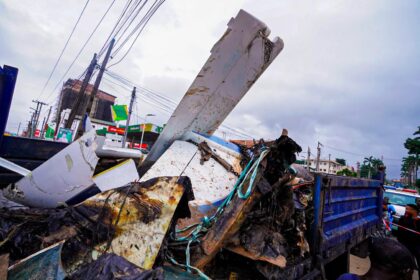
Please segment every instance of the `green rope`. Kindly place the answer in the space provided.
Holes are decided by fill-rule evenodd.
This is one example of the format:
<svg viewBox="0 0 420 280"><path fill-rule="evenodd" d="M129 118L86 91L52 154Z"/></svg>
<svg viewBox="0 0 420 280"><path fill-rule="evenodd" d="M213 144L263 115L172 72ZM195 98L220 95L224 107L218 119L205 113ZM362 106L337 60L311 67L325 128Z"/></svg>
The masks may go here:
<svg viewBox="0 0 420 280"><path fill-rule="evenodd" d="M210 217L205 216L200 223L193 224L178 230L176 228L175 235L171 237L175 241L188 241L185 254L186 254L186 264L184 265L177 262L169 256L170 261L177 265L185 268L189 272L193 270L206 280L211 279L198 269L190 265L190 247L191 243L198 241L201 236L207 231L224 211L224 209L230 204L236 192L237 196L245 201L251 194L255 179L258 173L258 169L261 162L270 151L267 149L263 149L260 154L260 155L256 161L252 158L241 173L232 190L218 208L214 214ZM242 192L242 188L250 175L250 178L247 189L245 193ZM181 233L189 230L192 229L186 236L178 237L176 233Z"/></svg>

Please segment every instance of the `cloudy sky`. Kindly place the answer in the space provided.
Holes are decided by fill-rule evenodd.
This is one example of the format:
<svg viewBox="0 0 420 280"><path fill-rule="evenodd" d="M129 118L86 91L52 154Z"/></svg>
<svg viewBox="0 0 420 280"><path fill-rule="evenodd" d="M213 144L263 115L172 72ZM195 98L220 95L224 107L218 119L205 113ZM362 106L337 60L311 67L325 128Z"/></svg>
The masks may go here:
<svg viewBox="0 0 420 280"><path fill-rule="evenodd" d="M110 69L133 82L178 102L182 97L209 55L211 47L225 31L227 22L243 8L267 24L271 30L271 37L278 36L284 40L285 48L230 115L225 123L257 138L275 138L283 128L287 128L290 135L306 150L309 145L315 154L318 140L323 144L322 157L344 157L353 165L367 156L383 157L388 169L388 175L393 178L399 176L400 160L406 153L403 147L404 140L412 134L420 122L420 1L227 1L167 0L157 12L125 59ZM29 109L32 99L39 99L53 105L60 89L53 89L62 83L60 79L110 4L113 0L91 0L46 90L41 94L43 87L60 52L86 1L82 0L63 1L55 0L0 0L0 63L19 67L19 74L7 129L16 132L18 124L27 122L30 117ZM102 47L126 2L117 0L66 78L77 78L88 65L92 55ZM149 120L157 124L164 124L170 115L138 98L135 108L135 121L141 121L145 114L152 113L156 115ZM117 96L120 104L128 103L130 91L105 79L100 88ZM241 138L228 130L227 138Z"/></svg>

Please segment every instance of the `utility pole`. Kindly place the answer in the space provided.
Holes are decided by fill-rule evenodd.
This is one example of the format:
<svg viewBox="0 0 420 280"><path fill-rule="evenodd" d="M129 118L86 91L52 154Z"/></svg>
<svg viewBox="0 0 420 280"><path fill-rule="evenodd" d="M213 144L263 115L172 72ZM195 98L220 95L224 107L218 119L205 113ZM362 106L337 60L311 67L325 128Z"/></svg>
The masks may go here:
<svg viewBox="0 0 420 280"><path fill-rule="evenodd" d="M32 102L37 104L37 107L36 107L32 122L31 137L32 139L33 137L35 132L38 124L39 118L42 108L43 105L47 105L47 104L38 100L32 100Z"/></svg>
<svg viewBox="0 0 420 280"><path fill-rule="evenodd" d="M310 148L308 145L307 158L307 170L310 171L310 159L311 151L310 153Z"/></svg>
<svg viewBox="0 0 420 280"><path fill-rule="evenodd" d="M331 158L331 154L329 154L328 168L328 175L330 172L330 164Z"/></svg>
<svg viewBox="0 0 420 280"><path fill-rule="evenodd" d="M21 126L21 122L20 121L18 127L17 132L17 136L19 136L20 126Z"/></svg>
<svg viewBox="0 0 420 280"><path fill-rule="evenodd" d="M122 148L125 148L126 141L127 139L128 131L130 120L131 115L132 113L132 109L134 102L134 101L136 97L136 87L134 87L132 93L130 102L129 107L128 117L127 117L125 129L124 135L122 143Z"/></svg>
<svg viewBox="0 0 420 280"><path fill-rule="evenodd" d="M142 150L143 141L145 129L147 122L147 117L152 116L156 116L153 114L146 114L145 119L144 118L145 122L142 126L142 131L140 145L140 150Z"/></svg>
<svg viewBox="0 0 420 280"><path fill-rule="evenodd" d="M46 116L46 121L44 117L44 120L41 131L41 139L44 139L45 125L47 125L49 121L50 115L51 114L52 106L50 106L47 117Z"/></svg>
<svg viewBox="0 0 420 280"><path fill-rule="evenodd" d="M70 129L82 103L82 102L85 98L85 91L87 87L93 73L95 67L97 63L97 54L95 53L90 63L83 81L75 103L72 108L68 119L64 127L68 129ZM60 122L60 113L62 112L58 112L58 119L57 124L61 123ZM58 128L57 126L56 131Z"/></svg>
<svg viewBox="0 0 420 280"><path fill-rule="evenodd" d="M321 153L321 148L322 144L318 141L317 152L316 170L316 172L319 172L320 159Z"/></svg>
<svg viewBox="0 0 420 280"><path fill-rule="evenodd" d="M357 162L357 177L360 178L361 177L360 166L360 162Z"/></svg>
<svg viewBox="0 0 420 280"><path fill-rule="evenodd" d="M81 120L78 127L76 134L76 138L75 139L81 136L82 134L82 125L83 119L85 115L86 114L91 117L92 117L91 111L93 102L99 87L102 77L111 54L111 52L115 42L115 39L112 39L109 46L105 57L103 61L96 79L91 93L89 97L88 102L81 112Z"/></svg>

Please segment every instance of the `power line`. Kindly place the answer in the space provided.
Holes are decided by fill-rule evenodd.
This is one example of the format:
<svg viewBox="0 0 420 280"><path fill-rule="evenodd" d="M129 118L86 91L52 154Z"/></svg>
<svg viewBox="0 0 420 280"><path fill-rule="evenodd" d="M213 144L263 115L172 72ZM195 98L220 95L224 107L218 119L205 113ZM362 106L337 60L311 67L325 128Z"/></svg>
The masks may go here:
<svg viewBox="0 0 420 280"><path fill-rule="evenodd" d="M61 83L64 79L74 64L81 54L88 43L95 33L98 28L101 24L104 19L114 4L116 0L112 0L106 11L101 18L93 30L76 56L73 60L69 67L68 67L66 71L62 76L59 81L56 85L51 93L51 94L54 93L57 88Z"/></svg>
<svg viewBox="0 0 420 280"><path fill-rule="evenodd" d="M134 86L140 89L139 92L144 98L145 95L148 99L144 101L160 108L164 107L163 111L171 115L176 107L177 103L173 100L163 95L132 82L125 78L109 70L104 72L110 77L125 85L124 86L115 82L111 82L129 91ZM250 135L245 132L238 129L225 124L223 124L220 126L234 133L235 135L250 139L254 139L255 137Z"/></svg>
<svg viewBox="0 0 420 280"><path fill-rule="evenodd" d="M152 6L147 13L142 19L138 25L134 28L132 32L114 53L113 56L115 56L129 40L134 33L138 30L135 29L139 29L139 31L136 36L132 43L126 52L121 58L121 59L116 62L108 67L109 68L118 64L126 57L132 48L142 32L149 21L162 4L166 1L165 0L161 0L155 7ZM157 0L154 2L156 3Z"/></svg>
<svg viewBox="0 0 420 280"><path fill-rule="evenodd" d="M140 0L139 2L135 4L134 8L132 9L130 13L126 18L125 22L124 23L120 28L119 30L120 32L122 28L129 19L130 19L129 23L128 24L124 29L121 35L117 38L116 45L118 45L120 41L129 29L133 22L137 17L147 3L148 2L147 0L143 2L143 4L139 7L142 1ZM112 54L115 55L115 53ZM134 15L133 17L131 16Z"/></svg>
<svg viewBox="0 0 420 280"><path fill-rule="evenodd" d="M124 16L128 9L131 4L132 0L129 0L124 7L122 12L110 33L104 44L101 49L98 53L98 57L100 57L106 49L111 39L111 38L115 38L115 34L113 37L113 33L117 27L121 20Z"/></svg>
<svg viewBox="0 0 420 280"><path fill-rule="evenodd" d="M71 32L60 54L57 60L54 65L52 70L39 95L38 94L38 98L43 94L51 78L57 67L57 66L61 59L63 55L76 28L90 0L87 0Z"/></svg>
<svg viewBox="0 0 420 280"><path fill-rule="evenodd" d="M366 155L356 153L352 152L337 148L327 145L324 144L325 147L330 149L338 151L343 153L350 154L356 156L362 157L366 157ZM384 157L383 158L384 160L388 160L401 161L401 159L392 158Z"/></svg>

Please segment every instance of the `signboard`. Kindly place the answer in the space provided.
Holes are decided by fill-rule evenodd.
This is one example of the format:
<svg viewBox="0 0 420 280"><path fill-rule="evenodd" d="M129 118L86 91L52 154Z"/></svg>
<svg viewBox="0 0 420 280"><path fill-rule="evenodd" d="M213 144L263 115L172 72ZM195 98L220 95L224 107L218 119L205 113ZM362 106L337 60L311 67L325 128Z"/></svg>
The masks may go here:
<svg viewBox="0 0 420 280"><path fill-rule="evenodd" d="M115 133L119 134L124 135L124 130L125 130L124 128L120 128L113 126L108 126L108 132Z"/></svg>
<svg viewBox="0 0 420 280"><path fill-rule="evenodd" d="M138 149L142 149L146 150L148 148L148 144L144 143L143 142L141 146L140 143L130 143L129 146L131 148Z"/></svg>
<svg viewBox="0 0 420 280"><path fill-rule="evenodd" d="M68 129L60 127L58 132L57 135L57 141L62 142L70 143L72 141L73 135L73 131L70 129Z"/></svg>
<svg viewBox="0 0 420 280"><path fill-rule="evenodd" d="M141 132L143 127L144 127L144 131L147 132L161 133L161 132L163 129L164 128L159 126L149 123L145 124L142 124L132 125L128 127L128 132Z"/></svg>

